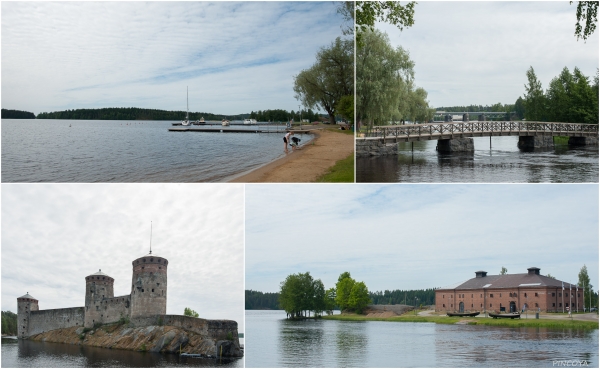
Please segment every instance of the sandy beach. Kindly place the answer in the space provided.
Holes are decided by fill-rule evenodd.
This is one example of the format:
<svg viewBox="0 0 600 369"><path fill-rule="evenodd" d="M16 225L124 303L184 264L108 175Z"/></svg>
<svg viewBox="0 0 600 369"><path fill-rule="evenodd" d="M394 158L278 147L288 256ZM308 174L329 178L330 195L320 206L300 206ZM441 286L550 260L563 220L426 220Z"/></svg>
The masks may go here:
<svg viewBox="0 0 600 369"><path fill-rule="evenodd" d="M301 150L292 151L291 147L289 152L286 156L231 180L228 182L243 183L284 183L313 182L338 161L345 158L354 152L354 136L349 134L334 132L327 130L318 130L315 134L315 139L303 146Z"/></svg>

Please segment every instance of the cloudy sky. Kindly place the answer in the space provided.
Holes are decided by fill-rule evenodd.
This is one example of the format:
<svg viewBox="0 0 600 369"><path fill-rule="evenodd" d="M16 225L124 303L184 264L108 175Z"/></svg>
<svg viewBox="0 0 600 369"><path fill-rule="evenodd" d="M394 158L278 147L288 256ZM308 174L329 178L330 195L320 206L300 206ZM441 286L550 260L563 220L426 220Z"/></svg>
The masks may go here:
<svg viewBox="0 0 600 369"><path fill-rule="evenodd" d="M576 283L580 269L585 263L594 288L598 289L598 199L598 185L339 185L312 185L246 185L246 288L266 292L278 292L280 283L287 275L309 271L313 277L321 279L327 288L333 287L342 272L349 271L356 280L365 282L370 291L441 287L473 278L475 271L483 270L492 275L498 274L503 266L511 273L526 273L527 267L539 267L544 275L549 273L560 280Z"/></svg>
<svg viewBox="0 0 600 369"><path fill-rule="evenodd" d="M378 24L378 28L388 33L393 47L401 46L410 52L411 59L415 62L415 77L417 86L423 87L429 94L429 101L433 107L476 104L491 105L495 103L512 104L525 93L526 71L532 65L545 90L565 66L572 72L576 66L591 79L595 76L599 61L599 30L585 42L574 37L576 18L576 1L571 6L568 1L555 2L437 2L419 1L415 8L414 25L401 31L389 24Z"/></svg>
<svg viewBox="0 0 600 369"><path fill-rule="evenodd" d="M243 293L243 185L181 184L108 184L81 185L59 184L10 185L2 184L2 259L2 310L16 311L16 298L28 292L39 300L40 309L48 309L83 306L85 297L85 277L96 272L100 269L115 279L114 288L115 296L129 295L132 275L132 260L148 254L150 239L150 222L152 221L152 253L169 260L167 314L182 315L185 307L193 308L202 318L236 320L242 333L244 300Z"/></svg>
<svg viewBox="0 0 600 369"><path fill-rule="evenodd" d="M31 111L35 113L77 108L132 107L178 110L186 110L186 86L189 86L189 110L226 114L248 113L253 110L275 109L298 110L298 104L293 91L293 77L314 63L317 49L328 45L341 34L342 18L336 12L336 3L328 2L13 2L2 2L2 108Z"/></svg>

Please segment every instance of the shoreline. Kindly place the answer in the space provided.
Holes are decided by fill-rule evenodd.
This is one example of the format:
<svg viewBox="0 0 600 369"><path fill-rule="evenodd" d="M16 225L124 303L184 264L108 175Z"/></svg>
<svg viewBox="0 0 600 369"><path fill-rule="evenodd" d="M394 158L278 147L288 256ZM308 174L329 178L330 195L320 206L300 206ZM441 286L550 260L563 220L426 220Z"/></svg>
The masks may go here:
<svg viewBox="0 0 600 369"><path fill-rule="evenodd" d="M539 319L495 319L487 317L449 317L447 316L405 315L390 317L369 317L362 315L353 314L351 315L339 315L323 316L322 318L327 320L348 321L377 321L400 322L426 323L487 326L502 327L511 327L518 328L522 327L541 328L555 328L560 329L564 328L583 329L599 329L599 322L582 319L554 319L546 317L542 317Z"/></svg>
<svg viewBox="0 0 600 369"><path fill-rule="evenodd" d="M354 136L349 134L325 129L320 129L313 132L314 138L303 145L301 150L292 151L284 156L258 167L224 180L224 182L235 183L277 183L282 182L301 183L314 182L330 168L340 160L344 159L354 152Z"/></svg>
<svg viewBox="0 0 600 369"><path fill-rule="evenodd" d="M252 181L242 179L246 177L250 178L257 177L272 170L280 165L282 165L292 159L291 155L297 153L302 153L305 147L310 143L317 140L320 136L318 130L312 133L313 137L308 141L301 146L302 150L297 151L288 153L273 160L269 162L259 165L256 167L227 177L220 181L222 183L243 183L250 182Z"/></svg>

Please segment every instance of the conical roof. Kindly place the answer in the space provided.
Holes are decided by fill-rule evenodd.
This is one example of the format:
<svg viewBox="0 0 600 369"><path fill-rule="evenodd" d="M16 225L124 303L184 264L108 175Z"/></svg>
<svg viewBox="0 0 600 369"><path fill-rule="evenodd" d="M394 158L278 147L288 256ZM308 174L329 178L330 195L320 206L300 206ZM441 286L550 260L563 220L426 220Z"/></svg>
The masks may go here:
<svg viewBox="0 0 600 369"><path fill-rule="evenodd" d="M89 275L90 276L102 276L111 277L107 275L108 274L102 272L100 268L99 271L93 274Z"/></svg>
<svg viewBox="0 0 600 369"><path fill-rule="evenodd" d="M32 296L28 294L28 293L27 291L26 295L24 295L20 297L17 298L19 299L23 298L30 299L38 300Z"/></svg>

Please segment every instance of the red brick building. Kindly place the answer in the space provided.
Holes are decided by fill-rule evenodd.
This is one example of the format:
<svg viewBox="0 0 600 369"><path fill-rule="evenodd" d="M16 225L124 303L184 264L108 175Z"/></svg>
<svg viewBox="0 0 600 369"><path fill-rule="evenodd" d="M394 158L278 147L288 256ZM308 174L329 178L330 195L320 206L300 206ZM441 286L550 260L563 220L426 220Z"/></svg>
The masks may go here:
<svg viewBox="0 0 600 369"><path fill-rule="evenodd" d="M436 290L436 311L464 312L473 311L487 312L485 311L511 312L526 309L532 311L555 312L567 312L567 306L573 311L583 311L583 290L574 285L541 275L539 268L533 267L527 269L529 273L516 274L494 275L488 276L486 271L475 271L476 277L451 287L447 287Z"/></svg>

